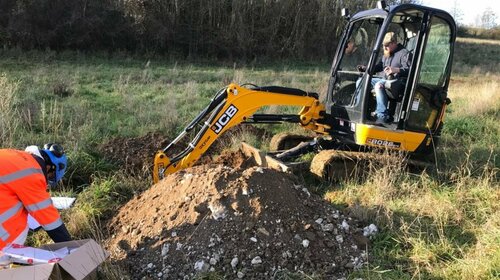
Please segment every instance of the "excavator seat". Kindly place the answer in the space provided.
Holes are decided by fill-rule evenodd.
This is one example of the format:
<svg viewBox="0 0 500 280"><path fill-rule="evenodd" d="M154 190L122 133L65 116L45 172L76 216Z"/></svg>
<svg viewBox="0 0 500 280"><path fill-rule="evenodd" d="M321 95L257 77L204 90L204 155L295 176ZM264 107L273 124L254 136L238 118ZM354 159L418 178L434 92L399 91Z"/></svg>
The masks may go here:
<svg viewBox="0 0 500 280"><path fill-rule="evenodd" d="M390 116L393 116L393 119L397 121L398 117L393 115L400 110L397 108L401 106L401 102L403 97L406 84L406 78L399 78L401 79L387 80L385 84L386 93L388 97L387 109Z"/></svg>
<svg viewBox="0 0 500 280"><path fill-rule="evenodd" d="M400 105L401 107L401 102L403 97L406 84L406 78L397 79L387 80L384 85L386 93L388 97L388 101L387 108L389 115L394 117L394 121L395 120L399 119L393 115L397 112ZM372 96L375 98L376 94L374 88L371 91ZM375 110L374 106L371 111Z"/></svg>
<svg viewBox="0 0 500 280"><path fill-rule="evenodd" d="M384 85L386 92L389 98L400 102L404 94L404 91L406 83L406 79L402 78L400 79L386 80L385 84Z"/></svg>

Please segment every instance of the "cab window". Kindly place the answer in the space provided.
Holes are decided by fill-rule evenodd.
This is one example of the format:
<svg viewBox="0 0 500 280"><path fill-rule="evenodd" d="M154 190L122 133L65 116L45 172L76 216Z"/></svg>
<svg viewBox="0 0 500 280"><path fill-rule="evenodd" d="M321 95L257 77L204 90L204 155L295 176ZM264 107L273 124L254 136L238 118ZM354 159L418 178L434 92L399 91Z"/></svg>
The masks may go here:
<svg viewBox="0 0 500 280"><path fill-rule="evenodd" d="M446 98L446 93L444 89L446 82L448 62L450 58L451 50L451 46L450 42L452 34L449 24L439 17L433 17L431 21L431 26L422 60L420 72L415 93L410 101L408 124L408 128L415 130L426 131L430 129L435 129L435 122L439 113Z"/></svg>
<svg viewBox="0 0 500 280"><path fill-rule="evenodd" d="M345 43L341 59L336 76L336 80L332 98L335 104L342 106L352 106L356 100L355 98L359 89L359 84L358 80L362 75L357 68L358 65L366 65L371 53L371 50L377 37L377 33L383 21L382 19L377 18L375 19L370 19L355 21L350 29L349 37Z"/></svg>

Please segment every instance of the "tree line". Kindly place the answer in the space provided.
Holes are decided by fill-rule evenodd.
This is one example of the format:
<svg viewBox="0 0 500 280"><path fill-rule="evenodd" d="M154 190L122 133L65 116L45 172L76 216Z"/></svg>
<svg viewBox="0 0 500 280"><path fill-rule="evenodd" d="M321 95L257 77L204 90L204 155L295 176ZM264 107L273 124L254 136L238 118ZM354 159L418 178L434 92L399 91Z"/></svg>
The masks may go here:
<svg viewBox="0 0 500 280"><path fill-rule="evenodd" d="M273 58L284 57L305 59L331 57L346 21L340 15L341 8L346 7L352 12L375 7L376 0L341 1L337 0L0 0L0 43L6 48L94 51L119 51L166 54L184 57L212 57L253 59L260 56Z"/></svg>

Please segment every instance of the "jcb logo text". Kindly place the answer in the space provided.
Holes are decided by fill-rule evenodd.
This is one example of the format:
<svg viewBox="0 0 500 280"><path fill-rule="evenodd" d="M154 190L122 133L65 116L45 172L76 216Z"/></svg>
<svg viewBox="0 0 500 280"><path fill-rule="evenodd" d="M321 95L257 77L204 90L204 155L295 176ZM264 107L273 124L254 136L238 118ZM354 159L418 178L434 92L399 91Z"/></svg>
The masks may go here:
<svg viewBox="0 0 500 280"><path fill-rule="evenodd" d="M230 105L222 115L211 128L216 134L219 134L222 130L229 122L234 116L238 111L238 110L234 105Z"/></svg>

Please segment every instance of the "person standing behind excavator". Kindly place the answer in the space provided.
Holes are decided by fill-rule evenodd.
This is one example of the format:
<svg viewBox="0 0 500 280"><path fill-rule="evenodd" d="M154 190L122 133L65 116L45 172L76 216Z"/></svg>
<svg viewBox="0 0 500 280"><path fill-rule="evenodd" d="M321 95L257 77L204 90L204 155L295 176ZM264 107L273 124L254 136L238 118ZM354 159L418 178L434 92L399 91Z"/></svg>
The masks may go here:
<svg viewBox="0 0 500 280"><path fill-rule="evenodd" d="M25 151L10 149L0 149L0 251L11 244L24 244L28 231L27 217L29 213L40 224L54 242L70 241L71 238L57 210L54 206L48 192L47 185L55 186L65 173L67 165L67 159L62 147L57 144L46 144L43 149L33 146L27 147Z"/></svg>

